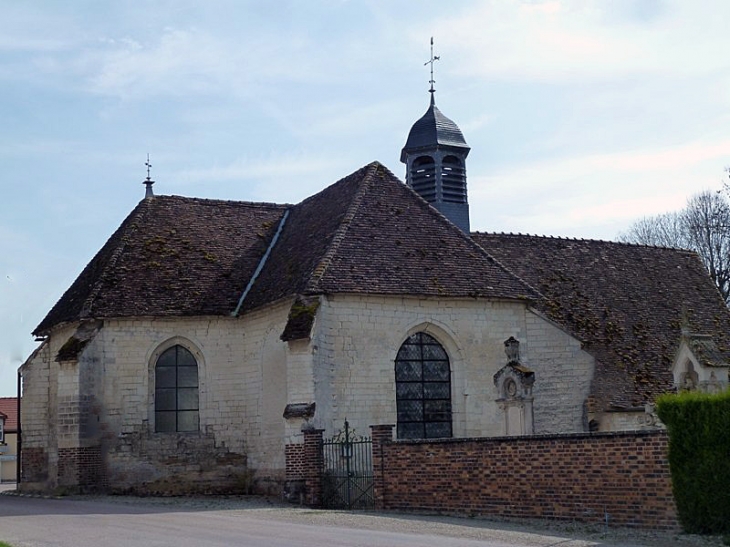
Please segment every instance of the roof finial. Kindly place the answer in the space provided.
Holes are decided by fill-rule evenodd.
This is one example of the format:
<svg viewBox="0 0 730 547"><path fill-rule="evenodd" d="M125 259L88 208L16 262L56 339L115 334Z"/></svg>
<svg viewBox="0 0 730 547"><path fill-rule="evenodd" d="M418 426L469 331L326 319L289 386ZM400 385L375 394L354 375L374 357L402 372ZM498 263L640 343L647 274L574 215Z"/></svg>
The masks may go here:
<svg viewBox="0 0 730 547"><path fill-rule="evenodd" d="M151 197L155 196L153 192L152 187L155 181L151 180L150 173L152 165L150 162L150 157L148 152L147 156L147 160L145 164L147 168L147 178L143 183L146 187L145 198Z"/></svg>
<svg viewBox="0 0 730 547"><path fill-rule="evenodd" d="M431 55L430 60L425 63L424 62L424 66L430 64L430 81L429 79L430 86L429 93L431 93L431 103L434 104L434 93L435 95L434 83L435 83L433 71L433 65L435 61L440 60L440 56L434 56L433 51L433 47L434 41L432 36L430 42L430 47Z"/></svg>

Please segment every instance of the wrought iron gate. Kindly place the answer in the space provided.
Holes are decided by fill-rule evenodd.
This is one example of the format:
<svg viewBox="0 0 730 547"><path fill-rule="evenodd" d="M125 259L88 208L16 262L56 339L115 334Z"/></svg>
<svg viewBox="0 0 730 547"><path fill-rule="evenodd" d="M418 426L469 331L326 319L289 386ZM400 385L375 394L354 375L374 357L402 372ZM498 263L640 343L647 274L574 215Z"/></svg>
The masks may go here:
<svg viewBox="0 0 730 547"><path fill-rule="evenodd" d="M349 427L349 423L345 420L344 429L330 439L323 441L323 453L324 471L322 483L322 499L324 507L335 509L365 509L374 508L372 452L372 442L370 438L357 435Z"/></svg>

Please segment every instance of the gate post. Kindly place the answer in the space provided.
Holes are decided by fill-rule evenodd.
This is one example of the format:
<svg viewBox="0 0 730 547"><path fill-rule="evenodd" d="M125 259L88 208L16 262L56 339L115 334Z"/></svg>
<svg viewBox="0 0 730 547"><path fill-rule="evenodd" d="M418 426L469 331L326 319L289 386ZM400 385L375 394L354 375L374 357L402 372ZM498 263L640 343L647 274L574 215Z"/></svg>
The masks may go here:
<svg viewBox="0 0 730 547"><path fill-rule="evenodd" d="M304 439L304 452L303 456L305 488L305 504L310 507L320 507L322 503L323 448L323 435L324 429L308 429L303 431Z"/></svg>
<svg viewBox="0 0 730 547"><path fill-rule="evenodd" d="M381 510L385 508L385 464L383 450L383 445L387 443L392 442L394 425L390 424L384 425L371 425L373 474L373 491L375 508Z"/></svg>

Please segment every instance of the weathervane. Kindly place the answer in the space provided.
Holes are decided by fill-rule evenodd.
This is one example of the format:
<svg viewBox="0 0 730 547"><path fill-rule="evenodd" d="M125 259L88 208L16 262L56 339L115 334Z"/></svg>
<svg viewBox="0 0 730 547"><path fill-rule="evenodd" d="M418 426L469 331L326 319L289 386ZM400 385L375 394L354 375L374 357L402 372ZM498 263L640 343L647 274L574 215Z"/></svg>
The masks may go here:
<svg viewBox="0 0 730 547"><path fill-rule="evenodd" d="M147 160L145 164L147 168L147 178L143 183L146 187L145 198L151 197L155 196L152 189L152 186L154 183L150 176L151 169L152 165L150 162L150 157L148 152L147 156Z"/></svg>
<svg viewBox="0 0 730 547"><path fill-rule="evenodd" d="M434 85L435 81L433 71L433 65L435 61L440 60L440 56L434 56L433 51L433 46L434 42L433 37L431 37L430 44L431 55L430 60L425 63L424 62L424 66L430 64L430 78L429 82L430 84L430 89L429 91L432 95L432 100L435 92Z"/></svg>

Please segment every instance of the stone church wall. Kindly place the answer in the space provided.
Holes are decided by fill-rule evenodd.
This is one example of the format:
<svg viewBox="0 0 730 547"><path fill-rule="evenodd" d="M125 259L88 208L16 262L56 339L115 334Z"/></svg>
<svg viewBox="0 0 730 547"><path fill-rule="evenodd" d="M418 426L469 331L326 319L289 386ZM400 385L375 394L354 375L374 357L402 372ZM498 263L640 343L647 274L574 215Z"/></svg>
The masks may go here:
<svg viewBox="0 0 730 547"><path fill-rule="evenodd" d="M358 434L366 434L371 423L396 423L394 361L399 348L407 336L422 330L435 337L445 347L451 362L452 384L453 432L455 438L504 435L505 417L496 401L499 397L493 382L493 375L507 363L503 342L512 335L522 342L522 362L535 371L535 432L548 433L584 431L583 403L587 394L592 373L592 358L580 350L579 343L549 322L527 310L522 303L459 299L341 295L328 296L318 312L313 341L317 410L312 426L325 429L325 436L339 431L346 418Z"/></svg>
<svg viewBox="0 0 730 547"><path fill-rule="evenodd" d="M22 485L25 490L41 490L57 485L58 468L57 407L58 376L59 368L54 359L62 345L75 332L75 326L68 326L58 330L56 335L48 338L31 356L21 368L22 381L21 422L22 437L21 476Z"/></svg>
<svg viewBox="0 0 730 547"><path fill-rule="evenodd" d="M74 364L54 362L59 349L76 330L72 327L52 334L45 349L24 370L24 405L22 411L24 440L23 453L27 488L51 488L72 482L79 474L70 462L88 462L94 451L100 455L103 480L112 490L169 493L193 491L224 491L280 488L284 472L284 426L282 415L286 402L286 371L287 345L279 339L287 318L289 303L282 303L240 318L108 319ZM154 364L161 351L179 343L191 351L199 364L200 428L198 433L154 433ZM59 452L65 456L63 467L58 466Z"/></svg>
<svg viewBox="0 0 730 547"><path fill-rule="evenodd" d="M534 385L534 434L545 434L583 432L589 431L584 409L584 403L589 394L594 368L594 358L580 348L580 342L552 323L529 309L526 313L527 336L526 341L526 364L535 371L536 379Z"/></svg>

